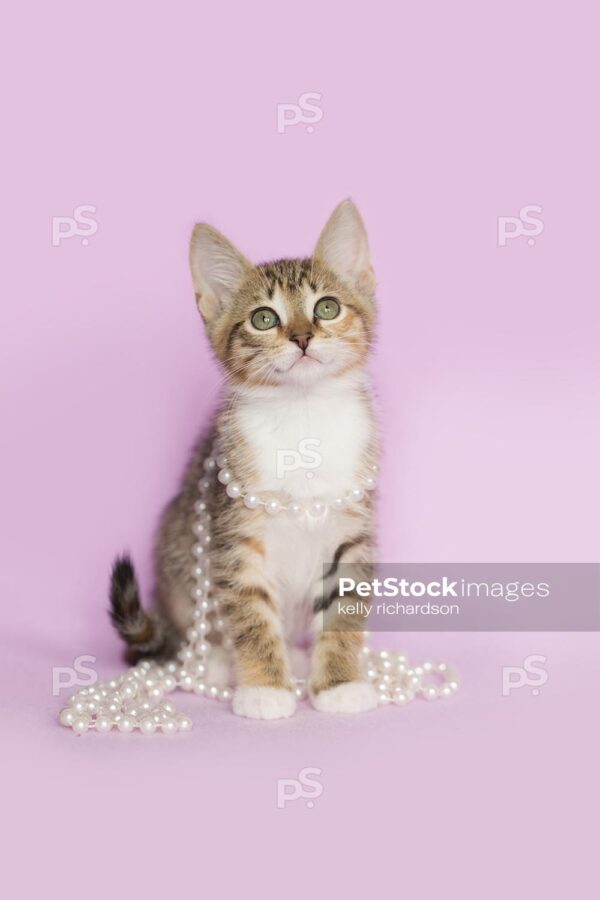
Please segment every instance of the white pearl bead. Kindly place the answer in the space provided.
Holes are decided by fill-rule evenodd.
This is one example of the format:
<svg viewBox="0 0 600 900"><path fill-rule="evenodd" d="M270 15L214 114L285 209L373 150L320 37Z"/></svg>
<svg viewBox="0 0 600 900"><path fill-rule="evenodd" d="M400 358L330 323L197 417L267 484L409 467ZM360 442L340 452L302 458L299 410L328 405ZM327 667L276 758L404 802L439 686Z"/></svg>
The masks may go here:
<svg viewBox="0 0 600 900"><path fill-rule="evenodd" d="M267 513L271 515L278 513L281 507L279 501L273 497L272 499L268 500L265 506Z"/></svg>
<svg viewBox="0 0 600 900"><path fill-rule="evenodd" d="M249 509L256 509L260 504L260 498L255 493L249 493L244 496L244 505Z"/></svg>
<svg viewBox="0 0 600 900"><path fill-rule="evenodd" d="M223 468L226 464L227 462L227 458L225 455L219 454L217 457L216 461L219 468Z"/></svg>
<svg viewBox="0 0 600 900"><path fill-rule="evenodd" d="M193 679L191 675L185 675L181 680L181 686L183 690L190 691L193 689Z"/></svg>
<svg viewBox="0 0 600 900"><path fill-rule="evenodd" d="M311 503L309 510L312 517L317 517L321 516L325 513L326 509L325 504L319 501L315 501Z"/></svg>
<svg viewBox="0 0 600 900"><path fill-rule="evenodd" d="M438 690L436 686L432 685L427 685L423 690L423 694L427 700L433 700L438 698Z"/></svg>
<svg viewBox="0 0 600 900"><path fill-rule="evenodd" d="M100 733L108 733L112 728L112 722L110 718L105 716L97 716L95 723L95 729Z"/></svg>
<svg viewBox="0 0 600 900"><path fill-rule="evenodd" d="M232 480L233 476L230 470L226 469L221 469L218 475L218 479L221 484L226 485Z"/></svg>
<svg viewBox="0 0 600 900"><path fill-rule="evenodd" d="M342 497L336 497L332 503L332 507L336 510L340 510L344 509L346 505L346 500Z"/></svg>
<svg viewBox="0 0 600 900"><path fill-rule="evenodd" d="M191 572L193 579L201 579L205 574L205 567L198 565L194 565Z"/></svg>
<svg viewBox="0 0 600 900"><path fill-rule="evenodd" d="M199 500L194 503L194 510L198 515L202 515L206 511L207 507L206 501Z"/></svg>
<svg viewBox="0 0 600 900"><path fill-rule="evenodd" d="M231 690L228 688L224 688L220 691L219 698L223 702L229 702L232 698L233 695Z"/></svg>
<svg viewBox="0 0 600 900"><path fill-rule="evenodd" d="M118 723L118 727L119 731L126 733L133 731L135 724L134 720L127 716L122 716Z"/></svg>
<svg viewBox="0 0 600 900"><path fill-rule="evenodd" d="M200 601L204 596L204 591L202 587L196 585L191 592L192 598L197 601Z"/></svg>
<svg viewBox="0 0 600 900"><path fill-rule="evenodd" d="M300 516L304 512L304 508L301 504L296 502L292 502L288 508L288 510L292 516L296 517Z"/></svg>
<svg viewBox="0 0 600 900"><path fill-rule="evenodd" d="M161 731L165 734L173 734L177 732L177 723L173 720L168 720L161 723L160 726Z"/></svg>
<svg viewBox="0 0 600 900"><path fill-rule="evenodd" d="M74 719L72 724L72 728L74 732L78 734L82 734L88 730L90 724L90 720L87 716L83 715L77 715Z"/></svg>
<svg viewBox="0 0 600 900"><path fill-rule="evenodd" d="M142 719L140 723L140 729L143 734L148 735L152 734L156 731L157 725L153 718L147 717Z"/></svg>
<svg viewBox="0 0 600 900"><path fill-rule="evenodd" d="M204 656L211 650L211 646L207 641L201 640L196 643L195 648L196 654L199 656Z"/></svg>
<svg viewBox="0 0 600 900"><path fill-rule="evenodd" d="M211 685L208 689L208 694L211 698L216 699L218 698L219 694L219 688L215 685Z"/></svg>
<svg viewBox="0 0 600 900"><path fill-rule="evenodd" d="M217 465L216 460L211 457L207 457L204 461L203 465L204 469L207 473L214 471Z"/></svg>
<svg viewBox="0 0 600 900"><path fill-rule="evenodd" d="M176 721L177 725L179 731L186 732L190 731L192 727L192 721L189 717L184 715L178 716Z"/></svg>
<svg viewBox="0 0 600 900"><path fill-rule="evenodd" d="M204 696L207 691L207 684L200 678L194 681L193 689L196 694Z"/></svg>
<svg viewBox="0 0 600 900"><path fill-rule="evenodd" d="M226 492L229 497L233 499L236 499L240 497L242 493L242 488L240 484L232 481L233 482L228 483L226 488Z"/></svg>
<svg viewBox="0 0 600 900"><path fill-rule="evenodd" d="M72 726L74 721L76 717L76 711L72 708L66 708L61 711L60 716L60 721L62 725L67 726Z"/></svg>
<svg viewBox="0 0 600 900"><path fill-rule="evenodd" d="M205 549L203 545L199 543L195 543L192 549L194 556L198 557L202 557L205 553Z"/></svg>
<svg viewBox="0 0 600 900"><path fill-rule="evenodd" d="M348 499L353 502L359 502L363 499L364 495L364 491L360 488L357 487L350 490L347 495Z"/></svg>
<svg viewBox="0 0 600 900"><path fill-rule="evenodd" d="M197 536L202 535L206 532L206 528L204 524L198 521L193 524L192 529L193 533L197 535Z"/></svg>
<svg viewBox="0 0 600 900"><path fill-rule="evenodd" d="M366 476L363 480L364 485L367 490L371 491L375 489L377 485L377 482L374 476Z"/></svg>
<svg viewBox="0 0 600 900"><path fill-rule="evenodd" d="M397 689L394 693L394 703L398 705L404 705L409 702L409 698L406 692Z"/></svg>

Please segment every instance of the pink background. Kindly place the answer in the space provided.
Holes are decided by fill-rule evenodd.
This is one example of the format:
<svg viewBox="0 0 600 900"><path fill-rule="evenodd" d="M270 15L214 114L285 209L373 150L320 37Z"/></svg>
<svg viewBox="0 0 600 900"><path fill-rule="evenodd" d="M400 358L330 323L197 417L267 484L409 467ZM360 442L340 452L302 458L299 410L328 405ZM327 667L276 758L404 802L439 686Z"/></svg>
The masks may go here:
<svg viewBox="0 0 600 900"><path fill-rule="evenodd" d="M291 721L258 724L235 719L228 709L187 695L180 700L196 721L193 734L167 738L75 736L55 723L61 700L52 695L52 667L70 665L79 654L94 654L102 677L122 668L106 613L108 569L115 551L130 547L148 588L151 540L158 513L177 483L190 444L215 405L219 382L196 311L187 266L187 241L194 221L217 225L253 260L309 253L333 205L351 194L367 220L379 282L380 328L374 367L385 439L380 557L388 561L597 561L599 484L597 8L586 2L300 3L22 3L3 29L3 188L1 517L3 817L12 843L4 873L19 879L20 891L95 897L145 886L151 894L239 890L306 896L333 887L431 896L443 890L467 897L587 896L597 829L598 635L406 635L402 643L413 657L438 656L457 663L465 684L456 699L338 720L304 709ZM500 671L535 652L547 657L548 681L536 698L527 687L503 698ZM321 767L324 792L311 810L301 801L276 809L276 778L294 778L306 766ZM541 206L544 229L532 248L523 237L498 247L497 219L531 203ZM51 219L86 203L97 207L98 230L85 247L77 236L51 246ZM311 90L320 93L323 116L311 135L302 124L277 133L276 106Z"/></svg>

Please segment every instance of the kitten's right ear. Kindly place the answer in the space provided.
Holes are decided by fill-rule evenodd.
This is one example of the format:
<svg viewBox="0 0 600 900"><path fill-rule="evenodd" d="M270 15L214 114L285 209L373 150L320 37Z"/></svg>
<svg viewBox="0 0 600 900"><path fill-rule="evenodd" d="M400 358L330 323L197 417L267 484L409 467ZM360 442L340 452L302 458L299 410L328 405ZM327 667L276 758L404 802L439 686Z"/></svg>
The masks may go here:
<svg viewBox="0 0 600 900"><path fill-rule="evenodd" d="M234 293L252 267L251 263L217 230L207 224L197 224L193 230L190 246L190 263L194 288L198 307L205 321L209 324L223 312L231 300Z"/></svg>

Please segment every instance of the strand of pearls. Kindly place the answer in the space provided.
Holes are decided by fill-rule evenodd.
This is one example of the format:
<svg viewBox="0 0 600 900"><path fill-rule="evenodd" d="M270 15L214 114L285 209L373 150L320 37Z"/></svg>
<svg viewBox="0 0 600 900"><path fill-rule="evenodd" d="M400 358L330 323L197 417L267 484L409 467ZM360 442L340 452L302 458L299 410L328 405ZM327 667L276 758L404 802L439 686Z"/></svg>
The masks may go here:
<svg viewBox="0 0 600 900"><path fill-rule="evenodd" d="M192 625L186 633L187 641L178 652L177 659L164 664L143 660L119 677L82 690L69 697L69 705L60 712L59 721L79 735L91 729L104 734L116 728L119 732L128 733L139 730L142 734L188 732L193 722L165 696L178 689L226 702L231 700L234 689L207 682L211 646L218 644L228 649L232 643L222 618L218 599L211 596L210 561L210 517L205 498L215 475L233 500L242 497L248 509L263 506L269 515L286 509L295 514L299 511L319 516L327 507L326 503L316 512L294 503L269 507L273 500L246 493L228 477L232 474L224 467L226 460L211 456L204 461L205 475L198 484L199 496L194 507L192 566L194 612ZM411 667L405 654L384 650L378 651L363 647L364 677L377 686L380 705L392 704L403 706L420 696L430 700L452 696L459 688L457 674L445 663L427 662ZM298 700L306 697L306 680L295 679L294 690ZM365 494L356 487L342 502L358 502ZM328 508L340 509L335 500Z"/></svg>
<svg viewBox="0 0 600 900"><path fill-rule="evenodd" d="M247 490L237 481L227 464L227 457L218 452L217 448L213 448L211 455L203 462L206 473L216 472L218 481L225 487L227 495L232 499L242 499L248 510L263 507L269 515L275 515L280 512L287 512L297 517L307 514L316 517L323 515L328 509L341 510L352 504L360 503L366 497L366 491L373 491L377 485L378 465L373 465L362 477L360 482L329 502L324 498L316 498L306 505L292 499L285 503L270 494L255 493Z"/></svg>

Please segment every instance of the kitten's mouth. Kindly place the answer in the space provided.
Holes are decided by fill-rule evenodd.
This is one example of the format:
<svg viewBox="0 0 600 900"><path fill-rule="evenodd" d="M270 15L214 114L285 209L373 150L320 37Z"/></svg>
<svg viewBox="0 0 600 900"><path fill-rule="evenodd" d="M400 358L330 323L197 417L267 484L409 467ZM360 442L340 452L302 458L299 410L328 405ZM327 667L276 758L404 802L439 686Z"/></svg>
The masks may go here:
<svg viewBox="0 0 600 900"><path fill-rule="evenodd" d="M278 369L280 373L284 374L298 367L307 368L311 365L317 364L323 366L323 362L315 356L308 353L304 353L298 357L287 367Z"/></svg>

